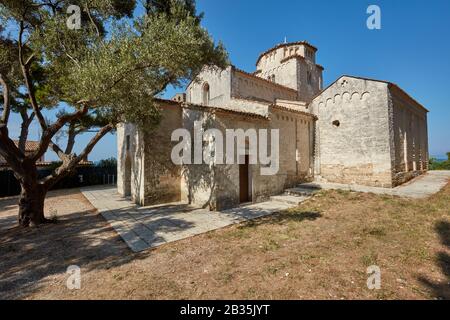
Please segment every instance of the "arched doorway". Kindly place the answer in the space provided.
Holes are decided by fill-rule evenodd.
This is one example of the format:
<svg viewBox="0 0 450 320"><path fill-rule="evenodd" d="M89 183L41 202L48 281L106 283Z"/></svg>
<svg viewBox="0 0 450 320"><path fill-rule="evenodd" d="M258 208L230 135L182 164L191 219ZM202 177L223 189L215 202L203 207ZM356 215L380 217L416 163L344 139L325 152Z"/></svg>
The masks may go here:
<svg viewBox="0 0 450 320"><path fill-rule="evenodd" d="M251 178L251 173L249 165L249 155L245 155L245 159L243 164L239 164L239 197L240 203L252 202Z"/></svg>
<svg viewBox="0 0 450 320"><path fill-rule="evenodd" d="M209 105L210 97L210 88L208 82L204 83L202 90L202 101L203 105Z"/></svg>

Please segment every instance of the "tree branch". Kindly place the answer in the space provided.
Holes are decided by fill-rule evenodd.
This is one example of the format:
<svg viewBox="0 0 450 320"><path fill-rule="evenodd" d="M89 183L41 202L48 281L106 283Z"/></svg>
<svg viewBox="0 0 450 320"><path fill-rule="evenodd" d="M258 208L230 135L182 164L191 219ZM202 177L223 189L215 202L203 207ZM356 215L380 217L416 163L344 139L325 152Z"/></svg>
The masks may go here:
<svg viewBox="0 0 450 320"><path fill-rule="evenodd" d="M94 26L95 30L96 28L96 33L99 38L100 36L100 32L98 27L94 21L92 17L88 3L87 1L86 6L86 10L89 18L91 22Z"/></svg>
<svg viewBox="0 0 450 320"><path fill-rule="evenodd" d="M18 149L13 141L9 137L8 129L6 123L0 123L0 154L6 161L11 168L17 173L22 174L24 173L22 168L21 163L26 156Z"/></svg>
<svg viewBox="0 0 450 320"><path fill-rule="evenodd" d="M19 60L24 78L28 93L34 113L35 113L42 130L47 130L47 125L45 119L41 112L36 99L34 87L31 81L31 77L29 71L29 66L24 62L23 51L23 41L24 23L21 19L20 23L18 43Z"/></svg>
<svg viewBox="0 0 450 320"><path fill-rule="evenodd" d="M58 32L57 35L58 41L61 47L62 48L64 53L71 61L75 63L78 68L80 68L81 67L79 61L78 61L68 53L68 51L66 47L62 41Z"/></svg>
<svg viewBox="0 0 450 320"><path fill-rule="evenodd" d="M29 116L28 116L26 107L21 107L19 113L20 113L22 118L21 131L19 139L19 143L18 147L24 154L25 152L25 146L28 135L29 130L29 126L30 126L34 118L35 114L34 112Z"/></svg>
<svg viewBox="0 0 450 320"><path fill-rule="evenodd" d="M0 72L0 83L3 89L4 108L2 116L0 120L2 123L7 124L9 119L10 111L10 92L9 87L6 80L4 78L2 74Z"/></svg>
<svg viewBox="0 0 450 320"><path fill-rule="evenodd" d="M66 154L70 154L72 152L75 142L75 138L77 134L75 130L75 123L73 122L71 122L69 126L68 132L68 136L67 143L65 151Z"/></svg>
<svg viewBox="0 0 450 320"><path fill-rule="evenodd" d="M114 124L108 124L100 129L98 133L93 137L82 152L78 156L70 157L70 159L62 162L64 163L61 166L54 170L52 174L44 178L40 181L45 187L49 188L62 178L71 172L75 167L81 160L85 159L99 141L109 132L114 128Z"/></svg>
<svg viewBox="0 0 450 320"><path fill-rule="evenodd" d="M69 160L74 156L64 152L57 144L52 141L49 144L49 148L53 150L51 151L54 151L60 160L64 162Z"/></svg>
<svg viewBox="0 0 450 320"><path fill-rule="evenodd" d="M125 71L120 75L118 79L114 80L110 87L106 89L108 90L107 91L111 90L118 84L122 81L126 79L126 77L130 75L130 73L146 69L151 67L154 65L151 63L147 63L149 64L139 65L138 65L133 68L129 69Z"/></svg>
<svg viewBox="0 0 450 320"><path fill-rule="evenodd" d="M27 60L26 59L25 66L27 67L29 66L35 57L35 55L33 52Z"/></svg>
<svg viewBox="0 0 450 320"><path fill-rule="evenodd" d="M175 81L176 78L172 76L167 76L167 77L163 82L159 88L152 92L152 95L155 96L160 93L164 91L168 85Z"/></svg>
<svg viewBox="0 0 450 320"><path fill-rule="evenodd" d="M86 158L95 146L99 140L100 140L108 133L115 128L113 124L108 124L100 129L87 145L83 151L78 156L79 161Z"/></svg>
<svg viewBox="0 0 450 320"><path fill-rule="evenodd" d="M85 104L81 110L74 113L65 115L60 117L55 123L48 127L46 129L43 133L40 141L38 149L30 157L33 161L37 161L46 151L54 135L68 122L72 121L81 117L88 112L88 108Z"/></svg>

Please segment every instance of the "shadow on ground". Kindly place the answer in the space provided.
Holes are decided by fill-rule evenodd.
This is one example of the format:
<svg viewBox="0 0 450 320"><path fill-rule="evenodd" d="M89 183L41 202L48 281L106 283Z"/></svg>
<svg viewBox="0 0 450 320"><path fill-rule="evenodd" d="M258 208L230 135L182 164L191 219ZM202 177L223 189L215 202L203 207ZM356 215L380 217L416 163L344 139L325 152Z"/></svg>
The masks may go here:
<svg viewBox="0 0 450 320"><path fill-rule="evenodd" d="M45 285L45 281L52 281L52 277L66 273L67 269L70 265L81 266L83 273L92 270L111 269L128 263L135 259L146 259L153 251L146 251L136 254L131 251L122 239L100 215L93 211L74 212L62 215L57 224L26 229L18 228L0 230L0 299L18 299L25 298ZM154 231L177 232L191 228L193 224L188 221L174 219L169 216L174 211L180 211L179 206L166 206L167 213L162 214L149 210L135 210L136 218L144 221L151 216L154 221ZM314 220L322 216L319 212L284 212L268 216L259 219L247 221L243 226L266 224L279 224L289 221L295 221ZM0 226L14 225L15 217L11 216L0 217ZM256 217L262 213L257 210L250 209L244 212L246 217ZM231 213L226 213L237 219L243 216L235 216ZM189 211L189 207L181 207L185 211ZM65 287L65 282L60 284Z"/></svg>
<svg viewBox="0 0 450 320"><path fill-rule="evenodd" d="M314 211L302 211L298 212L294 211L295 212L289 211L282 211L284 212L277 213L258 219L250 220L245 223L244 227L253 227L261 225L272 224L283 224L290 221L296 222L309 221L313 221L324 216L320 212Z"/></svg>
<svg viewBox="0 0 450 320"><path fill-rule="evenodd" d="M419 277L419 281L429 288L434 296L440 299L450 299L450 256L446 251L441 251L436 254L435 260L437 265L445 276L446 278L443 283L430 280L425 277ZM450 223L446 221L440 221L435 224L435 229L439 236L441 244L445 247L446 250L450 250Z"/></svg>
<svg viewBox="0 0 450 320"><path fill-rule="evenodd" d="M0 299L18 299L23 298L39 288L41 280L49 276L65 273L70 265L78 265L85 271L96 269L107 269L125 264L134 259L143 257L142 254L133 254L126 245L101 216L91 211L66 214L56 224L46 225L36 228L23 229L18 227L0 231ZM6 224L5 219L14 219L10 217L1 217L0 222Z"/></svg>

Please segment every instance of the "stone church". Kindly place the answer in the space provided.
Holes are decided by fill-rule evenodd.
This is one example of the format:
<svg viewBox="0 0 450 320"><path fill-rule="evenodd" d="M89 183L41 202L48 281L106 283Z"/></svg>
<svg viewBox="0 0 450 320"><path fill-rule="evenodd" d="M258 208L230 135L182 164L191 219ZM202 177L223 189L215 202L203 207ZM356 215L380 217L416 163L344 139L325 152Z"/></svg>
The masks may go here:
<svg viewBox="0 0 450 320"><path fill-rule="evenodd" d="M131 197L137 204L146 205L183 201L214 210L221 210L245 203L262 201L302 182L315 180L392 188L426 171L428 165L427 110L398 86L386 81L344 75L323 89L323 67L316 62L317 48L305 41L280 44L262 53L256 61L256 71L251 73L230 66L223 70L207 67L189 84L185 93L178 94L171 100L158 100L162 118L159 127L150 133L141 131L132 123L123 123L118 128L118 190L121 195ZM214 128L224 132L228 129L279 129L278 172L273 175L261 175L261 164L248 163L248 140L243 149L237 152L238 161L234 164L203 163L175 165L171 159L171 153L176 142L172 141L171 136L175 129L183 128L193 133L196 121L206 128Z"/></svg>

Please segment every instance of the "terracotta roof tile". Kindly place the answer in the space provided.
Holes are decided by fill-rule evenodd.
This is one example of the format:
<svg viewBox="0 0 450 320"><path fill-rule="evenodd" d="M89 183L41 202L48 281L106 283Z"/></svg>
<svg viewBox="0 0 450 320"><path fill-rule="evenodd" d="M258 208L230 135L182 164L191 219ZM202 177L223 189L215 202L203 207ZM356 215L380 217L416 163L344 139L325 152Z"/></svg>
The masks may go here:
<svg viewBox="0 0 450 320"><path fill-rule="evenodd" d="M195 108L210 112L220 112L233 114L251 117L264 119L266 120L269 118L266 116L261 114L250 112L241 111L237 110L220 107L212 106L206 106L189 103L184 103L180 105L183 108Z"/></svg>
<svg viewBox="0 0 450 320"><path fill-rule="evenodd" d="M171 100L158 98L155 98L154 100L161 103L169 104L173 106L176 105L181 107L182 108L193 108L200 109L213 112L216 111L230 113L238 114L240 115L254 117L267 119L267 117L263 115L257 113L241 111L233 109L230 109L222 107L212 106L208 106L197 104L186 102L179 102ZM249 100L257 102L261 102L256 100L246 99Z"/></svg>
<svg viewBox="0 0 450 320"><path fill-rule="evenodd" d="M25 146L25 152L32 152L37 150L39 146L39 141L26 141ZM19 140L13 140L17 148L19 145Z"/></svg>
<svg viewBox="0 0 450 320"><path fill-rule="evenodd" d="M292 112L304 115L312 118L315 120L319 119L318 118L317 116L311 113L306 112L292 108L287 107L274 104L273 104L269 107L272 108L277 109L285 111Z"/></svg>

